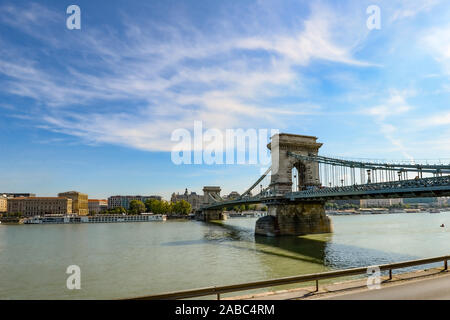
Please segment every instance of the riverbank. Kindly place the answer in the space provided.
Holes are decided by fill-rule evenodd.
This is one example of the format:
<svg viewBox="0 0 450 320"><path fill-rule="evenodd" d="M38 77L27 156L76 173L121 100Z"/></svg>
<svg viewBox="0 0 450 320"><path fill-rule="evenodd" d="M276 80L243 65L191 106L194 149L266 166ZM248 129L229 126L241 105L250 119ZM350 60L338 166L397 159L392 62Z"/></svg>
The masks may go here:
<svg viewBox="0 0 450 320"><path fill-rule="evenodd" d="M371 214L391 214L412 213L419 213L423 212L430 213L437 213L448 212L449 208L412 208L406 209L390 208L361 208L357 209L353 209L331 210L326 210L326 215L348 215Z"/></svg>
<svg viewBox="0 0 450 320"><path fill-rule="evenodd" d="M0 217L0 224L8 225L9 224L23 224L24 220L24 218L14 217Z"/></svg>

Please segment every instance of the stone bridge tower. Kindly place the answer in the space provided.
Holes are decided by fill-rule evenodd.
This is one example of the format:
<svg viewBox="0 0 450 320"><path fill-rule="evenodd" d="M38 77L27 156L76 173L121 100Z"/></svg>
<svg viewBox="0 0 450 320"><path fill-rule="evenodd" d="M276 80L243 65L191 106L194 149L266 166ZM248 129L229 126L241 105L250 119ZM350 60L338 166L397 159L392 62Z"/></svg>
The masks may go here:
<svg viewBox="0 0 450 320"><path fill-rule="evenodd" d="M221 188L218 186L205 186L203 189L204 194L203 197L203 205L213 204L215 202L214 199L220 201L220 196ZM214 220L226 220L226 215L224 214L222 209L206 209L208 210L203 210L197 216L197 220L209 221Z"/></svg>
<svg viewBox="0 0 450 320"><path fill-rule="evenodd" d="M272 165L272 172L270 185L274 196L281 197L292 191L292 170L295 166L298 172L298 191L305 190L309 188L318 187L321 185L320 181L318 163L298 160L292 157L288 156L288 152L294 152L303 155L317 155L318 151L322 144L317 142L317 137L281 133L273 136L268 146L271 151ZM327 233L332 231L331 221L325 214L324 202L310 201L292 203L286 198L268 203L268 216L259 219L256 223L255 234L268 236L291 235L299 235L317 233Z"/></svg>
<svg viewBox="0 0 450 320"><path fill-rule="evenodd" d="M292 169L296 167L298 174L298 186L297 190L304 190L309 187L320 186L319 170L317 162L307 162L298 160L292 157L288 156L287 152L294 152L306 156L311 155L317 155L318 151L322 144L317 142L317 137L281 133L273 136L268 146L271 151L272 166L271 187L276 195L283 195L292 191Z"/></svg>

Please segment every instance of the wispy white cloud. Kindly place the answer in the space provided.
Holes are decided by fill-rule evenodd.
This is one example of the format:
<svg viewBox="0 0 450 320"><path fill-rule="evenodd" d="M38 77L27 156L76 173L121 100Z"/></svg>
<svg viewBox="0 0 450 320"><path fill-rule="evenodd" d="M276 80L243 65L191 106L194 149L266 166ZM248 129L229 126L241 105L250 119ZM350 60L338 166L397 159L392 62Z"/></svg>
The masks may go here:
<svg viewBox="0 0 450 320"><path fill-rule="evenodd" d="M414 122L414 125L420 129L431 127L434 127L446 125L450 125L450 112L446 111L447 112L439 112L438 114L434 114L429 116L425 116L418 119Z"/></svg>
<svg viewBox="0 0 450 320"><path fill-rule="evenodd" d="M390 119L395 118L406 113L407 113L413 109L406 100L409 97L415 95L415 92L410 90L402 91L394 90L390 90L390 94L384 103L371 108L366 109L365 112L372 117L379 128L380 132L384 137L391 144L405 157L411 160L415 159L408 151L408 149L404 142L404 139L400 138L400 134L397 126L389 122Z"/></svg>
<svg viewBox="0 0 450 320"><path fill-rule="evenodd" d="M413 18L420 13L424 12L428 12L443 1L439 0L409 0L407 1L398 1L393 3L398 7L394 11L391 17L391 22L394 22L398 20L409 18Z"/></svg>
<svg viewBox="0 0 450 320"><path fill-rule="evenodd" d="M430 28L424 31L422 36L419 40L419 43L424 46L437 62L441 64L447 74L450 74L450 23L449 25Z"/></svg>
<svg viewBox="0 0 450 320"><path fill-rule="evenodd" d="M413 108L406 102L406 97L414 94L413 92L409 92L405 91L401 92L397 90L391 90L390 96L383 104L372 107L362 111L362 112L366 112L370 115L375 117L379 120L382 121L391 116L395 116L406 113Z"/></svg>
<svg viewBox="0 0 450 320"><path fill-rule="evenodd" d="M298 70L316 60L323 60L358 67L371 65L352 57L352 46L338 43L333 37L334 21L326 14L325 8L314 6L309 17L294 30L279 29L265 33L253 30L249 22L245 35L229 27L218 33L211 34L186 24L182 30L176 27L160 26L124 19L125 37L109 31L100 29L82 30L79 37L59 41L51 29L33 29L36 20L31 12L24 14L13 5L0 7L0 22L15 28L45 43L55 50L69 50L73 48L84 54L80 57L67 56L67 61L57 61L50 67L40 62L36 55L24 54L0 58L0 73L7 77L3 90L13 94L31 98L43 106L41 128L76 136L90 143L106 143L119 144L145 150L170 150L169 140L171 131L177 128L190 128L195 120L203 120L206 127L227 128L251 126L248 119L268 125L276 123L280 117L317 113L318 107L308 103L299 103L279 105L270 99L289 92L302 93L302 77ZM39 24L53 24L57 14L46 9L45 15L40 17ZM154 27L164 34L164 41L156 39ZM113 106L120 104L120 111Z"/></svg>

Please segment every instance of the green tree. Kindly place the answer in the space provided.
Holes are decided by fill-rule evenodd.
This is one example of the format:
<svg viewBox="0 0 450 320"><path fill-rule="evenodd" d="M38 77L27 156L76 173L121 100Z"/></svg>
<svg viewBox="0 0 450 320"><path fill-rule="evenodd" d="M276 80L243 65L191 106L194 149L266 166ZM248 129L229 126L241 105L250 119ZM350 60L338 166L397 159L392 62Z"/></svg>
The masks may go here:
<svg viewBox="0 0 450 320"><path fill-rule="evenodd" d="M167 214L171 212L172 210L172 204L164 200L154 200L151 205L152 212L156 214Z"/></svg>
<svg viewBox="0 0 450 320"><path fill-rule="evenodd" d="M328 202L325 204L325 208L328 209L337 209L338 207L338 205L336 203L332 202Z"/></svg>
<svg viewBox="0 0 450 320"><path fill-rule="evenodd" d="M182 214L186 215L190 213L192 211L192 207L191 204L184 200L180 200L182 201L177 201L177 202L172 204L172 212L176 214Z"/></svg>
<svg viewBox="0 0 450 320"><path fill-rule="evenodd" d="M125 213L126 215L127 211L124 207L117 207L111 210L112 215L113 214L123 214Z"/></svg>
<svg viewBox="0 0 450 320"><path fill-rule="evenodd" d="M154 212L154 211L153 207L158 205L159 200L155 199L147 199L145 202L145 204L147 212Z"/></svg>
<svg viewBox="0 0 450 320"><path fill-rule="evenodd" d="M129 213L134 215L139 214L140 214L146 211L146 207L142 201L138 200L131 200L129 204Z"/></svg>

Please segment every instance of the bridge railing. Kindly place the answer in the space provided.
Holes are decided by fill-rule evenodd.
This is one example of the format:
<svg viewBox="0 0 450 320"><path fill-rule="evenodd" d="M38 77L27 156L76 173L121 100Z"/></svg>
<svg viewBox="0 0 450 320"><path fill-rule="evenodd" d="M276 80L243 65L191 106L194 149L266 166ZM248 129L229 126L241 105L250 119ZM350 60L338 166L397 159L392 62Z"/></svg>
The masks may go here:
<svg viewBox="0 0 450 320"><path fill-rule="evenodd" d="M389 280L392 280L392 270L440 262L444 262L444 266L443 270L448 271L448 260L450 260L450 255L401 262L374 266L361 267L341 270L310 274L288 277L245 283L231 285L208 287L188 290L178 291L146 296L131 298L133 300L170 300L192 298L204 296L216 295L217 299L220 300L220 295L222 294L241 291L264 288L275 286L314 281L316 282L316 291L319 291L319 280L322 280L355 275L367 274L370 267L377 267L382 271L389 271Z"/></svg>
<svg viewBox="0 0 450 320"><path fill-rule="evenodd" d="M300 191L287 194L287 197L310 197L314 195L328 194L333 193L339 193L363 191L364 192L371 191L395 189L401 190L407 188L426 188L444 186L450 186L450 176L444 176L442 177L436 177L406 180L386 182L374 183L360 185L356 185L336 187L332 187L316 188L309 190Z"/></svg>

